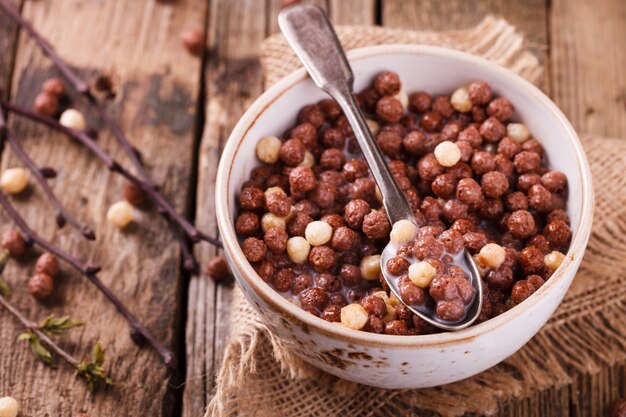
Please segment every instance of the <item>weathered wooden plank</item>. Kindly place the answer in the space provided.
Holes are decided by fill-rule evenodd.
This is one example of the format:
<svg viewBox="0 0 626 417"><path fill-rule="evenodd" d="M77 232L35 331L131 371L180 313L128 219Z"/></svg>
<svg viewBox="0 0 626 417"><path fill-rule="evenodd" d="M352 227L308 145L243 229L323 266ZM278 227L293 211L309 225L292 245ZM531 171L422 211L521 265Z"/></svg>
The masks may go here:
<svg viewBox="0 0 626 417"><path fill-rule="evenodd" d="M617 137L626 137L626 70L626 22L626 2L619 0L603 0L598 2L554 0L551 7L550 24L552 87L554 99L579 131Z"/></svg>
<svg viewBox="0 0 626 417"><path fill-rule="evenodd" d="M451 0L385 0L382 5L382 22L383 26L398 27L416 30L450 30L467 28L478 23L488 14L502 17L517 27L527 37L527 45L539 58L541 64L545 65L547 61L548 46L547 21L547 0L541 0L481 0L477 1ZM547 70L539 87L545 89L549 87Z"/></svg>
<svg viewBox="0 0 626 417"><path fill-rule="evenodd" d="M267 35L270 35L279 32L280 30L278 26L277 16L280 11L284 6L285 2L284 0L267 0L268 4L268 8L266 16L267 20ZM305 1L300 1L303 2L316 4L326 10L328 10L328 0L309 0Z"/></svg>
<svg viewBox="0 0 626 417"><path fill-rule="evenodd" d="M267 11L264 2L253 0L239 0L235 1L213 0L210 6L207 43L210 50L207 72L206 118L200 149L196 212L196 222L203 230L217 231L214 207L214 188L216 169L222 146L232 128L246 108L262 91L262 80L257 48L266 35ZM227 284L216 285L205 273L192 277L189 289L187 336L187 376L182 415L191 417L201 415L211 397L215 373L222 361L224 349L230 333L230 308L232 296L232 286ZM205 264L217 253L213 248L203 245L195 250L201 264Z"/></svg>
<svg viewBox="0 0 626 417"><path fill-rule="evenodd" d="M376 0L329 0L329 13L333 24L340 25L371 25L376 23Z"/></svg>
<svg viewBox="0 0 626 417"><path fill-rule="evenodd" d="M5 98L8 96L16 49L17 33L17 26L4 15L0 13L0 53L2 53L2 58L0 61L0 97ZM22 0L14 0L14 4L21 8Z"/></svg>
<svg viewBox="0 0 626 417"><path fill-rule="evenodd" d="M112 77L117 95L111 106L134 145L140 149L157 182L179 210L185 209L188 203L193 147L195 101L200 73L200 62L179 46L179 31L186 27L203 25L204 0L179 0L175 3L144 0L109 2L81 0L27 1L22 13L51 40L61 54L91 80L102 71ZM177 346L182 283L178 248L167 231L166 224L154 210L138 212L135 224L122 232L115 229L104 220L108 206L121 198L123 179L110 173L84 149L60 135L24 121L12 122L15 133L36 162L56 167L60 176L51 182L59 198L73 213L94 227L99 240L95 243L86 242L68 226L60 231L55 228L52 212L35 185L31 184L29 193L12 200L35 230L80 258L103 265L101 278L157 336L171 346ZM100 339L107 350L106 367L118 384L91 395L70 369L62 363L59 370L51 370L36 362L26 345L14 341L21 328L5 311L0 312L0 393L16 397L23 406L22 416L70 416L86 410L91 416L134 415L168 416L174 414L176 398L171 378L157 354L150 349L137 347L130 339L127 324L109 303L85 280L64 265L53 300L41 305L26 294L25 283L32 271L34 255L11 263L5 275L14 290L14 302L34 320L52 314L68 314L85 321L86 327L73 332L63 345L78 358L87 358L94 343ZM56 73L30 40L21 36L13 79L13 98L21 104L30 106L44 79ZM123 161L120 150L108 132L101 131L98 141ZM3 157L2 168L20 165L8 150ZM7 218L2 216L2 230L10 227ZM84 108L82 100L75 100L73 105ZM98 126L97 121L90 117L91 125Z"/></svg>

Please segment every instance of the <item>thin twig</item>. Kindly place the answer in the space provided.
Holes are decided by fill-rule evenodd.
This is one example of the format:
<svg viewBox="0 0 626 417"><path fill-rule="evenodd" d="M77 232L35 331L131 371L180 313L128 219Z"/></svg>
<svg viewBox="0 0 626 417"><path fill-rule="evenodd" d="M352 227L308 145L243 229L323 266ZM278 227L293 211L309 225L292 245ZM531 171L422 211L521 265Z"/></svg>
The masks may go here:
<svg viewBox="0 0 626 417"><path fill-rule="evenodd" d="M59 131L82 143L112 171L117 172L144 191L149 198L162 210L166 212L169 217L184 230L191 240L195 242L201 239L221 248L222 246L221 242L196 229L190 222L173 208L158 191L129 171L120 164L114 159L89 136L85 133L62 125L56 120L29 110L8 102L1 102L2 106L9 111L42 124Z"/></svg>
<svg viewBox="0 0 626 417"><path fill-rule="evenodd" d="M43 332L40 330L38 325L28 319L15 308L0 294L0 304L10 312L13 316L19 320L26 329L38 336L40 340L65 361L72 365L75 369L80 362L63 349L52 340Z"/></svg>
<svg viewBox="0 0 626 417"><path fill-rule="evenodd" d="M91 91L88 83L81 79L79 75L58 55L54 49L44 38L27 20L23 19L19 12L9 0L0 0L0 7L33 38L35 42L50 59L59 70L80 94L84 95L87 99L96 109L104 123L112 133L145 183L145 186L154 190L158 190L152 179L121 128L110 115L103 104ZM168 222L175 221L185 232L193 243L204 240L219 247L222 247L218 240L198 230L189 224L182 224L180 216L166 199L161 197L160 211L166 218ZM175 238L180 245L184 258L194 257L184 239L177 238L175 233ZM172 224L170 228L173 232L177 228ZM184 263L189 266L188 258Z"/></svg>
<svg viewBox="0 0 626 417"><path fill-rule="evenodd" d="M84 275L87 279L91 281L118 310L125 318L130 325L132 332L140 334L161 356L166 364L173 369L177 370L177 364L176 359L172 352L161 343L126 307L97 276L97 273L101 268L95 265L84 264L69 254L48 242L35 233L26 223L13 207L3 192L0 192L0 204L26 237L28 241L38 245L62 259Z"/></svg>
<svg viewBox="0 0 626 417"><path fill-rule="evenodd" d="M8 129L4 115L4 111L0 103L0 139L2 136L2 132L4 132L4 136L17 156L31 172L41 187L56 213L56 222L59 227L63 227L66 221L79 230L84 237L90 240L95 240L95 234L92 228L87 225L82 223L66 210L60 202L49 185L41 170L27 154L13 135Z"/></svg>

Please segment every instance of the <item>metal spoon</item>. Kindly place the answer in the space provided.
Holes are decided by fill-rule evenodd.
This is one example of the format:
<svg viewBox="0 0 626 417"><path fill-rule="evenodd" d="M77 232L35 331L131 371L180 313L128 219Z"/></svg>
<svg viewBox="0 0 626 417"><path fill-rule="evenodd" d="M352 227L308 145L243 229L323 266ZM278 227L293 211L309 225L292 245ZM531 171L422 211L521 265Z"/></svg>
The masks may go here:
<svg viewBox="0 0 626 417"><path fill-rule="evenodd" d="M317 86L334 98L342 109L348 120L383 197L383 205L392 224L405 219L415 223L414 214L408 202L392 176L365 120L355 100L352 92L354 79L353 73L328 17L322 9L312 4L301 4L284 9L279 15L278 20L282 32ZM475 321L482 309L483 290L479 272L471 255L465 250L460 267L468 274L475 289L475 297L466 309L465 317L457 322L446 321L437 317L432 304L418 307L407 305L410 310L433 326L447 330L457 330L467 327ZM386 270L386 261L395 255L395 250L389 243L381 256L381 268L384 277L392 292L401 300L396 278Z"/></svg>

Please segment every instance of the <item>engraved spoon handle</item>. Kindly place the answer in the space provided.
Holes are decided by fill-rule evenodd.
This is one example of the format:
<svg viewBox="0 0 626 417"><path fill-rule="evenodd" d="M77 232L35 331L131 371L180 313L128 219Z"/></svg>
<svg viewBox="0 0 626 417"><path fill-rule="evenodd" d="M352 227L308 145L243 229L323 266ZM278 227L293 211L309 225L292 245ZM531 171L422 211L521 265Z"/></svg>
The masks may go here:
<svg viewBox="0 0 626 417"><path fill-rule="evenodd" d="M342 109L348 120L381 193L385 209L392 224L406 218L414 223L414 214L407 200L395 181L369 128L352 94L354 77L350 66L333 28L324 11L314 4L303 4L282 10L279 16L279 25L283 33L317 86L333 97Z"/></svg>

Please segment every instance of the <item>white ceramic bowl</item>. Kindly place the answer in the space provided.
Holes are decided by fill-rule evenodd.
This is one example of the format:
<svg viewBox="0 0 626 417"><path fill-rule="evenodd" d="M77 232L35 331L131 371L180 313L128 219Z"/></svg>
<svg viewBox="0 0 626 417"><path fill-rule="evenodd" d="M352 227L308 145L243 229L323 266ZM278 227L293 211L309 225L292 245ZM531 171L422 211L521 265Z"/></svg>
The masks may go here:
<svg viewBox="0 0 626 417"><path fill-rule="evenodd" d="M298 110L304 105L316 102L327 96L313 84L302 68L280 81L253 103L233 130L224 150L217 173L216 208L218 223L227 256L234 274L251 304L261 315L269 328L297 355L318 368L351 381L384 388L415 388L442 385L470 377L502 361L523 346L542 326L558 306L571 283L582 259L591 228L594 201L590 171L581 143L571 125L553 102L534 86L508 70L478 57L452 50L425 46L386 45L357 49L348 54L355 76L355 90L359 91L371 83L376 74L384 70L392 70L399 74L406 92L425 90L432 94L448 94L456 88L478 79L487 81L497 95L504 95L512 101L516 109L514 119L523 121L535 137L541 140L549 159L550 167L565 172L569 181L568 207L573 233L572 243L564 262L544 286L522 303L500 316L458 332L419 336L393 336L352 330L317 318L284 299L258 276L241 251L233 225L237 210L237 195L250 170L258 164L255 154L255 144L264 135L279 135L294 124Z"/></svg>

